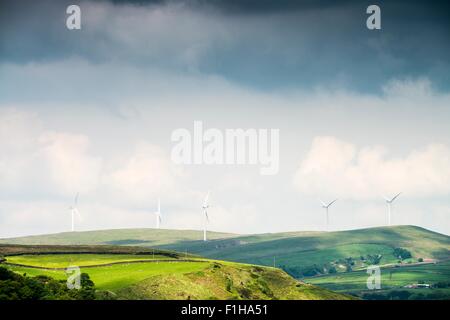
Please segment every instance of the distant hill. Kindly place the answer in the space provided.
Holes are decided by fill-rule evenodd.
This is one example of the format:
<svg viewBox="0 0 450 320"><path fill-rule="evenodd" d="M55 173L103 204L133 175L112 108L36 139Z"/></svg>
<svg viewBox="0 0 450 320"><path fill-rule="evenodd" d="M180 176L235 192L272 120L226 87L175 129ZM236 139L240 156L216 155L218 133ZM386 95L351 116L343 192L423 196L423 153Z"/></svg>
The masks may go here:
<svg viewBox="0 0 450 320"><path fill-rule="evenodd" d="M397 263L399 258L393 254L395 248L405 249L411 254L411 258L404 258L402 262L415 261L420 258L425 259L444 260L450 258L450 237L415 226L392 226L344 231L330 232L295 232L251 235L247 236L212 232L208 233L210 241L205 242L201 241L202 236L201 231L150 229L128 229L65 233L0 240L0 243L33 244L56 244L73 245L77 244L126 245L142 246L193 253L209 258L262 265L281 267L297 277L308 276L318 273L326 273L333 269L339 272L359 269L369 264L373 264L372 259L376 259L381 256L379 264L384 265Z"/></svg>
<svg viewBox="0 0 450 320"><path fill-rule="evenodd" d="M45 245L94 245L98 244L105 245L117 245L140 246L155 247L153 246L181 243L188 241L195 241L203 239L203 231L191 230L155 229L140 229L118 229L76 232L67 232L52 234L21 237L16 238L0 239L0 244ZM208 238L212 240L217 239L223 239L237 236L237 234L213 232L208 232Z"/></svg>
<svg viewBox="0 0 450 320"><path fill-rule="evenodd" d="M188 246L189 252L212 258L263 265L272 265L283 266L288 268L309 269L313 266L320 268L330 268L332 264L340 271L346 271L347 258L352 258L353 270L368 264L374 264L368 260L381 254L380 264L393 264L400 260L394 254L394 248L403 248L411 253L410 261L420 259L429 259L444 260L450 258L450 237L415 226L394 226L332 232L299 232L243 236L206 242L177 243L160 246L160 248L179 250Z"/></svg>

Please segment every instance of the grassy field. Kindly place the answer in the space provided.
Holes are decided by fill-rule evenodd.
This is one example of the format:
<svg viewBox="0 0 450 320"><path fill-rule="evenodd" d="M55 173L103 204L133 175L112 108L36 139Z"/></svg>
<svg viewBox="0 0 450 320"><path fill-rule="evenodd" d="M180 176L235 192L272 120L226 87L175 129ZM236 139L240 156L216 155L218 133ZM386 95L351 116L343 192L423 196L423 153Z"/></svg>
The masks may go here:
<svg viewBox="0 0 450 320"><path fill-rule="evenodd" d="M368 257L381 255L380 266L388 267L398 263L398 257L394 256L394 248L404 248L413 255L402 262L417 262L419 258L443 261L450 258L450 237L415 226L394 226L334 232L297 232L250 235L246 236L221 233L210 233L210 241L201 241L201 233L196 231L141 229L111 230L67 233L10 239L5 239L0 242L39 244L51 244L55 243L66 244L61 251L83 253L87 250L91 253L108 250L116 254L150 254L152 245L162 251L157 254L173 254L178 259L184 255L185 249L194 259L196 255L218 260L268 266L276 265L295 277L302 278L316 274L328 274L334 267L339 274L311 280L318 285L343 292L359 291L364 289L366 276L364 272L357 272L372 264ZM413 278L409 279L395 268L396 276L383 284L397 288ZM420 271L408 271L409 275L420 275L433 274L433 265L420 266ZM439 274L440 279L450 280L447 272L450 268L449 264L443 264L442 268L448 270ZM32 253L34 249L17 249L7 246L16 253ZM38 246L52 253L62 247L51 246ZM185 280L184 275L179 275L180 287ZM350 268L356 273L345 273ZM82 242L83 246L70 246ZM138 244L143 247L138 248L131 246ZM0 243L0 255L3 247ZM393 281L400 281L396 285ZM401 277L406 277L404 282ZM181 253L173 253L174 250Z"/></svg>
<svg viewBox="0 0 450 320"><path fill-rule="evenodd" d="M56 255L58 254L47 255L28 255L10 256L5 259L7 263L41 267L46 268L65 268L69 266L78 266L80 267L102 265L121 262L122 263L136 261L145 261L168 260L176 260L176 258L157 254L153 255L116 254L112 255L106 254L72 254L64 255L66 254Z"/></svg>
<svg viewBox="0 0 450 320"><path fill-rule="evenodd" d="M294 268L303 268L314 265L322 266L326 264L334 263L341 272L346 268L339 268L340 264L338 260L351 257L356 261L355 269L366 266L360 260L361 256L382 254L381 265L395 263L397 259L393 254L394 248L399 247L405 248L411 252L415 261L419 258L440 259L446 259L450 257L450 237L418 227L410 226L394 226L334 232L296 232L242 236L224 233L209 233L210 242L201 242L201 231L150 229L132 229L80 232L26 237L0 240L0 243L35 244L57 244L72 245L76 244L95 245L120 245L124 246L137 245L145 247L152 246L162 249L193 253L210 258L232 261L272 266L275 257L276 265Z"/></svg>
<svg viewBox="0 0 450 320"><path fill-rule="evenodd" d="M150 263L122 264L113 266L89 268L81 271L89 274L99 290L108 290L113 292L122 299L257 299L348 299L348 297L314 286L298 282L280 270L266 268L262 269L244 265L234 264L223 264L215 262L165 262L163 263ZM63 271L44 270L32 268L16 267L12 266L8 269L30 276L46 275L56 279L64 280L68 278Z"/></svg>
<svg viewBox="0 0 450 320"><path fill-rule="evenodd" d="M115 291L139 282L155 275L172 275L181 274L199 271L206 267L208 263L200 262L162 262L160 263L150 263L120 264L109 266L98 267L81 269L81 272L87 273L100 290L108 290ZM42 274L50 276L56 279L67 279L66 274L62 271L45 270L30 268L11 266L10 269L22 274L25 273L28 275L37 275Z"/></svg>
<svg viewBox="0 0 450 320"><path fill-rule="evenodd" d="M139 299L150 297L154 299L226 299L278 299L301 300L334 299L346 299L350 298L318 287L298 282L279 269L271 268L263 268L255 266L232 264L228 263L224 264L215 262L200 271L187 273L181 273L151 277L134 285L119 291L117 295Z"/></svg>
<svg viewBox="0 0 450 320"><path fill-rule="evenodd" d="M404 286L412 284L423 283L434 285L439 282L450 282L450 262L446 261L441 263L424 265L397 267L391 267L381 268L381 290L404 290ZM368 274L364 271L357 271L333 275L328 275L308 278L304 279L305 282L320 286L338 292L351 293L360 295L369 291L367 285ZM440 290L442 289L412 289L411 292L429 292L433 290L447 291L447 299L450 299L450 289Z"/></svg>
<svg viewBox="0 0 450 320"><path fill-rule="evenodd" d="M280 269L249 265L238 263L197 258L185 260L174 254L171 261L164 261L152 260L153 256L149 255L109 253L118 250L109 246L105 253L99 253L100 247L95 248L96 253L73 253L74 247L67 247L71 253L64 254L61 247L57 254L48 254L49 246L44 246L41 255L38 247L33 246L33 254L22 254L30 251L30 247L24 247L20 249L16 246L13 250L23 252L18 255L5 255L6 262L2 265L13 271L28 276L46 275L59 280L66 280L67 276L64 270L52 270L47 268L66 268L68 264L80 266L83 273L87 273L100 291L110 291L117 299L348 299L348 296L332 292L294 279ZM3 252L11 252L11 249L3 248ZM54 252L57 247L51 247ZM23 266L11 265L15 263ZM135 252L141 251L136 248Z"/></svg>

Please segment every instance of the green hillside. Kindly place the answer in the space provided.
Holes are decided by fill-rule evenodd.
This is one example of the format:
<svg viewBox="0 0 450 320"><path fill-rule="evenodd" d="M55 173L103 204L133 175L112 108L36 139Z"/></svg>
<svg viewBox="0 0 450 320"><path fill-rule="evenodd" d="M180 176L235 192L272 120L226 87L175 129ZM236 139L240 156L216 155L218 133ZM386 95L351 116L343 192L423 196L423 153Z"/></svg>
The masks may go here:
<svg viewBox="0 0 450 320"><path fill-rule="evenodd" d="M9 239L2 239L0 243L39 244L67 244L128 245L150 246L170 250L195 254L210 258L238 262L270 266L275 262L276 266L281 267L297 277L308 276L332 271L341 272L361 269L370 264L391 265L399 262L399 258L394 252L395 247L405 249L411 254L410 258L403 258L401 263L415 262L420 258L424 259L443 260L450 258L450 237L415 226L395 226L333 232L298 232L252 235L244 236L222 233L209 233L210 240L206 242L201 241L201 231L142 229L111 230L67 233ZM380 256L379 262L372 260Z"/></svg>
<svg viewBox="0 0 450 320"><path fill-rule="evenodd" d="M299 299L349 299L350 297L295 280L280 269L205 259L198 257L186 256L164 251L158 251L154 254L139 248L127 248L128 253L124 253L121 247L103 247L82 247L77 253L74 246L43 246L17 246L10 247L5 245L0 248L0 253L4 260L1 265L12 271L29 276L48 276L54 279L65 281L68 277L64 270L69 266L79 266L82 272L88 274L98 290L107 292L116 299Z"/></svg>
<svg viewBox="0 0 450 320"><path fill-rule="evenodd" d="M252 235L239 235L209 232L209 241L203 242L201 231L177 230L137 229L111 230L65 233L0 240L0 251L15 257L9 257L12 269L32 275L45 273L57 277L65 276L61 270L55 270L60 263L83 265L101 290L111 290L119 297L131 297L136 299L183 298L248 298L245 292L253 292L251 298L267 299L271 298L290 299L315 298L307 295L307 287L294 285L295 280L281 270L285 271L295 278L302 278L324 288L352 294L374 296L373 292L366 293L364 288L367 275L364 270L369 265L377 264L382 267L384 279L387 272L392 278L384 282L384 292L399 290L406 291L402 286L426 280L432 284L449 281L450 237L415 226L395 226L333 232L296 232ZM266 285L257 286L258 274L251 270L255 267L241 264L271 266L275 264L277 268L264 268L264 281L271 290L266 292L260 290ZM293 286L288 285L288 292L280 293L274 283L268 280L273 271L277 276L276 283L283 283L282 278L291 279ZM433 288L427 297L436 293L436 297L449 297L450 289ZM247 279L242 282L247 289L235 288L236 279ZM310 287L320 298L332 294L326 291L319 294L316 287ZM220 260L220 268L213 268L213 261L201 257ZM39 246L5 245L1 243L34 244ZM36 251L41 252L39 256L27 255ZM177 297L173 296L176 287L179 292ZM72 255L52 255L56 253L64 253ZM423 260L425 264L413 265ZM112 257L103 253L115 253ZM224 285L230 289L224 292ZM410 294L415 297L417 290ZM428 262L438 262L437 266ZM65 244L60 247L53 244ZM171 260L178 260L175 265Z"/></svg>
<svg viewBox="0 0 450 320"><path fill-rule="evenodd" d="M235 299L255 299L312 300L325 299L330 300L351 298L323 289L297 281L279 269L254 266L214 262L196 272L169 274L152 277L119 291L117 295L135 299Z"/></svg>
<svg viewBox="0 0 450 320"><path fill-rule="evenodd" d="M190 252L211 258L271 266L274 262L278 266L282 266L295 272L300 276L302 272L310 272L312 267L317 268L316 272L326 271L332 267L336 268L336 272L347 271L349 265L354 271L374 262L369 259L375 256L382 255L379 264L384 265L397 263L399 259L394 254L394 248L402 248L407 250L411 253L412 257L401 262L417 261L418 258L426 259L441 260L450 258L450 237L421 228L412 226L396 226L355 230L332 232L287 233L250 236L244 236L228 239L215 240L204 243L199 241L190 243L162 245L158 247L167 249L178 250L184 247L188 247Z"/></svg>

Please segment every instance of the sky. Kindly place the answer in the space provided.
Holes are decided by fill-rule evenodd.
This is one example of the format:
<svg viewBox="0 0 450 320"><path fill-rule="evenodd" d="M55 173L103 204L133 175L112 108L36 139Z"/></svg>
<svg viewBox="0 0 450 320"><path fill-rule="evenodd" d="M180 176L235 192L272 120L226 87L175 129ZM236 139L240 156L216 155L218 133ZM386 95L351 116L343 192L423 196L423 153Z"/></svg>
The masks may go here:
<svg viewBox="0 0 450 320"><path fill-rule="evenodd" d="M366 1L137 1L2 1L0 5L0 237L70 231L70 206L76 193L80 194L76 230L146 227L154 227L157 201L161 199L163 229L202 229L202 201L210 190L209 228L216 231L252 233L325 229L325 213L320 201L339 199L330 209L330 230L343 230L387 225L387 209L383 197L403 193L393 204L392 223L417 225L446 234L450 233L450 38L449 5L438 1L431 5L424 1L378 1L381 11L381 30L367 30ZM193 131L194 121L202 121L204 128L229 129L279 129L279 172L275 175L261 175L259 165L178 165L171 160L172 134L178 127ZM66 7L77 3L81 9L81 30L67 30Z"/></svg>

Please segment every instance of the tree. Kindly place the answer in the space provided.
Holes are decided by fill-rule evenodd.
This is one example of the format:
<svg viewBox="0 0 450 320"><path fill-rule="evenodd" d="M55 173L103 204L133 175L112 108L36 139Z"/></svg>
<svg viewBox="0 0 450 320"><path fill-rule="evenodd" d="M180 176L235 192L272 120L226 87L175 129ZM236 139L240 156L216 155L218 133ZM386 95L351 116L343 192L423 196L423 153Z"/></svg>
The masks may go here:
<svg viewBox="0 0 450 320"><path fill-rule="evenodd" d="M382 255L378 254L379 255L369 255L371 254L367 255L367 260L369 264L374 265L378 265L380 262L382 258Z"/></svg>
<svg viewBox="0 0 450 320"><path fill-rule="evenodd" d="M411 253L406 249L402 248L395 248L393 252L393 255L401 260L407 259L412 257Z"/></svg>
<svg viewBox="0 0 450 320"><path fill-rule="evenodd" d="M81 289L77 290L71 290L67 288L66 281L59 281L47 276L42 275L34 277L29 277L25 275L19 275L3 267L0 267L0 300L92 300L96 298L95 286L87 274L81 274Z"/></svg>

